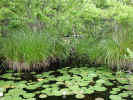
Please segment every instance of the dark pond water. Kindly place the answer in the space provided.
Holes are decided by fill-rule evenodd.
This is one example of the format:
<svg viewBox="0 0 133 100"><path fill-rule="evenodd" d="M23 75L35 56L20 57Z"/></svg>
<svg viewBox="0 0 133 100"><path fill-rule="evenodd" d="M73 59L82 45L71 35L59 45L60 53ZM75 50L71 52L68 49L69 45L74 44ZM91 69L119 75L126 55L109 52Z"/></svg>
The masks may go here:
<svg viewBox="0 0 133 100"><path fill-rule="evenodd" d="M104 67L92 68L85 67L77 68L73 68L68 67L60 69L59 69L55 71L41 72L42 73L32 72L18 73L10 71L8 71L5 73L0 75L0 100L79 100L129 100L133 100L133 75L131 74L127 74L123 72L120 72L114 73Z"/></svg>

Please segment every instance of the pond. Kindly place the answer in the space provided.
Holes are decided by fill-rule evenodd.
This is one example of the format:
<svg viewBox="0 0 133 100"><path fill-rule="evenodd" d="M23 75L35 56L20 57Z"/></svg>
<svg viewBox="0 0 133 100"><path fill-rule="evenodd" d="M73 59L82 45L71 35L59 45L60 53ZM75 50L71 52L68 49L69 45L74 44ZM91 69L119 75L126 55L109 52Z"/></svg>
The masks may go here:
<svg viewBox="0 0 133 100"><path fill-rule="evenodd" d="M104 67L91 68L85 67L76 68L75 66L74 68L68 67L64 67L66 68L58 69L56 71L40 72L41 73L34 72L22 72L18 73L11 71L10 70L5 73L0 75L0 100L51 100L100 100L132 100L133 98L133 75L131 74L127 74L123 72L117 72L115 73L108 69Z"/></svg>

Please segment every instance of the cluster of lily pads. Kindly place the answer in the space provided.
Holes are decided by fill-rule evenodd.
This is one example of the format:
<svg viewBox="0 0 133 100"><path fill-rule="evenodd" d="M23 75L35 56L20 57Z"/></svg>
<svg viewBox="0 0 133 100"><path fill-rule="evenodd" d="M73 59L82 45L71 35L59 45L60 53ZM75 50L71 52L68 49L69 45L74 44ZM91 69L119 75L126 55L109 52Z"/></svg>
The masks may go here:
<svg viewBox="0 0 133 100"><path fill-rule="evenodd" d="M0 97L0 100L10 100L12 97L12 100L36 100L47 99L47 97L54 96L61 96L64 98L70 95L74 95L77 99L83 99L86 95L90 96L94 94L104 94L100 96L104 97L103 98L107 97L108 99L115 100L125 100L133 98L133 86L132 82L133 78L133 75L128 75L122 72L121 72L114 74L109 70L104 68L104 67L95 68L91 68L85 67L76 68L64 67L66 68L59 69L55 71L52 71L40 73L33 72L29 73L17 73L8 71L7 73L1 75L0 78L0 89L1 91L4 95Z"/></svg>

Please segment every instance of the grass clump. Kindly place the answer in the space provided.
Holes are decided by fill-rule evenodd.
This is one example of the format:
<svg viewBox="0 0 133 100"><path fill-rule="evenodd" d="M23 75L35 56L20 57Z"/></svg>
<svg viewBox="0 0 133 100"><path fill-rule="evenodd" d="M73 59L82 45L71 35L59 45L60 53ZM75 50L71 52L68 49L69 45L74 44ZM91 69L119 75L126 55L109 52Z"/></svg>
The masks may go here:
<svg viewBox="0 0 133 100"><path fill-rule="evenodd" d="M44 67L48 66L49 62L49 57L52 57L52 50L55 48L52 46L52 42L49 36L45 33L41 33L29 32L22 31L20 32L15 33L10 36L3 39L3 45L2 52L1 52L6 58L7 63L8 63L11 68L19 70L24 69L30 69L30 67L40 67L44 66Z"/></svg>

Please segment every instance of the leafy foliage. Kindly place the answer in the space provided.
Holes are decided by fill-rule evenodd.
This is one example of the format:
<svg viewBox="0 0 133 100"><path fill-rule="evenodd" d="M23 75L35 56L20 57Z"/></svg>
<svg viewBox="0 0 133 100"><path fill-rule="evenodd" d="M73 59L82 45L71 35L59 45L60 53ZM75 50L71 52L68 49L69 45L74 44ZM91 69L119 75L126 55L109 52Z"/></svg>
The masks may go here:
<svg viewBox="0 0 133 100"><path fill-rule="evenodd" d="M15 100L16 98L20 100L24 100L22 99L24 98L29 100L34 98L35 99L39 98L41 99L53 96L55 97L59 97L63 96L65 98L70 97L74 95L76 97L72 99L78 98L76 99L82 99L86 97L96 97L100 97L108 99L115 100L132 99L133 85L133 75L122 72L120 74L121 76L116 75L119 73L115 74L105 66L103 67L94 68L93 66L90 68L86 67L82 67L77 68L77 67L70 68L72 67L67 67L53 71L38 73L33 72L25 73L21 73L9 72L1 75L0 78L5 80L0 80L0 91L5 95L0 99L3 100L9 100L9 97L11 97Z"/></svg>
<svg viewBox="0 0 133 100"><path fill-rule="evenodd" d="M68 57L70 53L74 49L76 53L80 54L84 54L88 55L90 60L97 63L107 64L111 66L126 67L132 67L132 59L128 53L127 48L131 51L133 50L133 44L132 46L133 38L132 40L133 32L133 28L132 24L133 20L133 3L129 0L70 0L23 0L24 1L16 0L11 1L9 0L0 0L0 32L4 38L8 38L5 40L15 41L13 48L17 42L20 46L26 48L21 50L13 49L13 52L9 52L11 50L5 50L6 52L4 56L7 56L7 51L8 53L8 58L11 58L12 60L17 59L22 60L21 54L25 54L27 55L23 58L28 61L30 58L30 62L38 61L43 58L47 58L50 55L59 56L60 58L64 57ZM22 38L18 35L20 32L23 37L25 33L25 38L29 37L29 32L33 34L35 33L39 35L39 36L31 36L32 41L37 39L38 43L34 42L33 43L28 40L23 39L21 40L25 42L19 42ZM47 47L50 49L45 49L46 52L42 55L42 51L36 50L38 46L43 49ZM38 42L46 42L48 40L46 47L40 47L44 44ZM48 39L41 39L39 33L45 34L44 38ZM15 33L18 39L11 39ZM4 43L3 46L7 48L9 44ZM15 52L20 52L17 56ZM21 33L21 30L26 31ZM28 57L28 54L33 55ZM37 51L39 53L33 53ZM32 44L33 46L28 46ZM11 43L10 46L11 48Z"/></svg>

